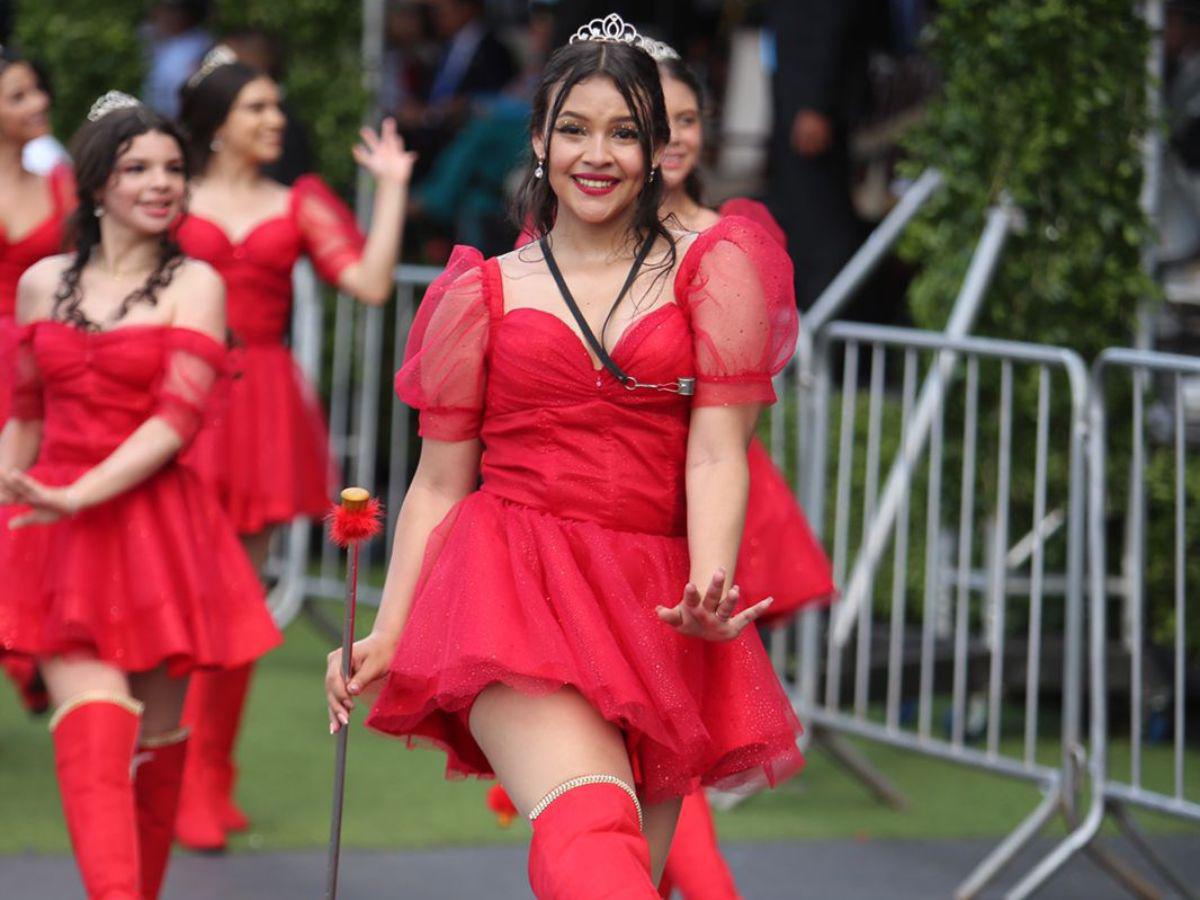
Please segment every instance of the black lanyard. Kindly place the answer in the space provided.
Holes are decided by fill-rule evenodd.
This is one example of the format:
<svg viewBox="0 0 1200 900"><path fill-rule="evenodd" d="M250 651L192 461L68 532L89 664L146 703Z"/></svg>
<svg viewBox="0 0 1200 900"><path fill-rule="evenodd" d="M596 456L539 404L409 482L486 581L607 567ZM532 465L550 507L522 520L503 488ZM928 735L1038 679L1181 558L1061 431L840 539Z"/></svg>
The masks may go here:
<svg viewBox="0 0 1200 900"><path fill-rule="evenodd" d="M587 343L605 368L628 390L649 389L672 392L690 396L694 393L696 381L692 378L679 378L675 382L666 384L643 384L619 367L593 332L570 291L552 253L547 237L543 235L539 242L549 269L563 298ZM614 304L613 309L618 307L634 283L654 243L655 235L651 233L640 248Z"/></svg>

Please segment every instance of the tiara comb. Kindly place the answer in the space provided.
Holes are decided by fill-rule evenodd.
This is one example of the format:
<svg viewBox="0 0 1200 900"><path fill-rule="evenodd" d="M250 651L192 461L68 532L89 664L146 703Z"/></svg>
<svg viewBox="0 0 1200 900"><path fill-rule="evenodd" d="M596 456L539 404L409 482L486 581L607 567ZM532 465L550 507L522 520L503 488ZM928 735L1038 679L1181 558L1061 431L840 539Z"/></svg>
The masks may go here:
<svg viewBox="0 0 1200 900"><path fill-rule="evenodd" d="M646 37L641 37L641 47L658 63L673 60L680 60L681 56L674 48L665 42Z"/></svg>
<svg viewBox="0 0 1200 900"><path fill-rule="evenodd" d="M217 44L205 56L196 72L189 77L186 85L190 88L195 88L217 68L238 62L237 54L226 44Z"/></svg>
<svg viewBox="0 0 1200 900"><path fill-rule="evenodd" d="M136 108L142 105L135 97L120 91L113 90L105 93L93 103L86 117L89 122L95 122L112 112L124 109Z"/></svg>

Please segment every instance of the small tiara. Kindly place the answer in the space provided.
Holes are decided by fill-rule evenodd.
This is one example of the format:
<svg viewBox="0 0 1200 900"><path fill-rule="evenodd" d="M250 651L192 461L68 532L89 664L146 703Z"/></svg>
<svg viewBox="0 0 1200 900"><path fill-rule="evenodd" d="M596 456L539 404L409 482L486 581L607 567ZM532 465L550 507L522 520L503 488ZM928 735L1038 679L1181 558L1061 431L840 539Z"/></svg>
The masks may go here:
<svg viewBox="0 0 1200 900"><path fill-rule="evenodd" d="M618 13L612 13L602 18L596 18L580 28L570 38L568 43L595 41L621 43L644 49L645 40L632 24L626 23Z"/></svg>
<svg viewBox="0 0 1200 900"><path fill-rule="evenodd" d="M675 49L665 42L646 37L641 38L641 46L652 58L656 63L660 63L671 60L681 60L681 56Z"/></svg>
<svg viewBox="0 0 1200 900"><path fill-rule="evenodd" d="M136 108L142 105L135 97L120 91L113 90L107 92L93 103L87 115L87 121L95 122L112 112L124 109Z"/></svg>
<svg viewBox="0 0 1200 900"><path fill-rule="evenodd" d="M187 81L187 86L194 89L217 68L238 62L238 58L232 48L225 44L217 44L204 57L200 66Z"/></svg>

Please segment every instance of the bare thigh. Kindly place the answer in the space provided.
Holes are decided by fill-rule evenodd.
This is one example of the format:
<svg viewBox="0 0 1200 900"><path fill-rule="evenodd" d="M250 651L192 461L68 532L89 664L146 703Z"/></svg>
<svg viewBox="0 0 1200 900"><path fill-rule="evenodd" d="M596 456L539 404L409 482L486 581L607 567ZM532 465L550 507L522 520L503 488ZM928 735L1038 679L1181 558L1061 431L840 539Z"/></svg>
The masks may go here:
<svg viewBox="0 0 1200 900"><path fill-rule="evenodd" d="M87 693L97 692L125 698L134 698L143 703L142 732L148 735L164 734L178 727L188 678L170 678L164 666L146 673L127 673L109 664L85 655L71 655L51 658L40 662L41 675L53 704L58 708Z"/></svg>
<svg viewBox="0 0 1200 900"><path fill-rule="evenodd" d="M72 654L39 660L39 668L53 706L60 707L85 693L100 692L127 698L132 696L127 674L114 666L89 656Z"/></svg>
<svg viewBox="0 0 1200 900"><path fill-rule="evenodd" d="M633 786L633 774L621 730L605 720L576 690L567 688L545 696L531 696L502 685L493 685L481 693L470 710L469 727L516 807L525 815L555 787L575 777L597 774L611 775ZM670 801L645 808L646 829L655 881L660 878L679 808L679 801Z"/></svg>

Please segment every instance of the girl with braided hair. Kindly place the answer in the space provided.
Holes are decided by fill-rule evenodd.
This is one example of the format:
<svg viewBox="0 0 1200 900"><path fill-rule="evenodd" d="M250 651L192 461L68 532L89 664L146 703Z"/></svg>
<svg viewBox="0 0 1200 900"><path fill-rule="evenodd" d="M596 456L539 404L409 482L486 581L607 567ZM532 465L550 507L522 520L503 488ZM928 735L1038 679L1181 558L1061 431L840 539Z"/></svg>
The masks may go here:
<svg viewBox="0 0 1200 900"><path fill-rule="evenodd" d="M113 92L99 100L73 142L78 207L70 223L75 252L41 259L21 276L17 293L18 337L10 418L0 433L0 633L0 653L35 660L56 709L50 723L64 812L85 889L96 900L147 900L158 896L168 860L187 737L179 724L188 677L194 670L241 667L280 642L256 576L214 496L176 457L199 429L210 390L224 369L224 287L209 265L185 258L168 233L183 207L187 170L182 140L172 125L130 98Z"/></svg>

